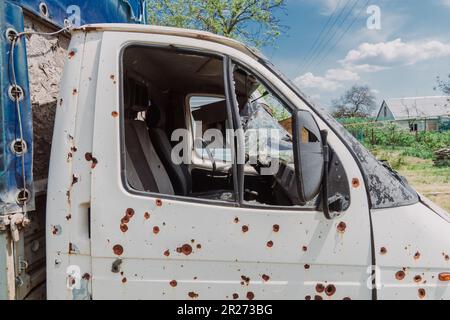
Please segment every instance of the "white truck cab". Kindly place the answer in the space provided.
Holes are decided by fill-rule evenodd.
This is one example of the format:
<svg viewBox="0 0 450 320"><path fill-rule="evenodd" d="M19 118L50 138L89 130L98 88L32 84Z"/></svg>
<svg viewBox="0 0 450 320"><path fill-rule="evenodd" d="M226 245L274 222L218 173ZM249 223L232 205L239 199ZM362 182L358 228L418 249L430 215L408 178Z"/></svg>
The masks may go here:
<svg viewBox="0 0 450 320"><path fill-rule="evenodd" d="M450 221L446 213L418 195L406 182L388 167L382 165L336 122L313 106L260 55L238 42L204 32L147 26L107 24L83 26L73 32L63 76L57 110L51 156L46 211L47 299L450 299ZM280 150L276 168L271 172L276 157L255 146L246 133L255 128L281 132L272 143ZM220 132L239 132L225 143L218 143ZM187 161L175 163L174 154Z"/></svg>
<svg viewBox="0 0 450 320"><path fill-rule="evenodd" d="M0 298L6 291L7 298L90 299L304 299L308 300L389 299L450 299L450 220L447 213L416 193L407 182L388 166L379 162L339 124L324 111L315 107L259 53L234 40L200 31L127 24L100 24L84 26L71 31L70 43L65 54L65 65L55 109L54 126L48 177L34 185L33 203L18 225L8 216L2 220L7 237L0 237L6 269L0 278ZM45 246L39 231L45 229Z"/></svg>

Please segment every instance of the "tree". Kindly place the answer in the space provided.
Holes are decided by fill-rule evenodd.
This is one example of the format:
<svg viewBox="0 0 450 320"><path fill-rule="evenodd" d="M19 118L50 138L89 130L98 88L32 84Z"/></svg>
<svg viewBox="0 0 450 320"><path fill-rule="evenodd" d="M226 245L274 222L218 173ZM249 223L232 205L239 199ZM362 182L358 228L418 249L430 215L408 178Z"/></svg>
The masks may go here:
<svg viewBox="0 0 450 320"><path fill-rule="evenodd" d="M450 73L447 80L442 80L438 75L437 80L437 87L433 88L436 90L438 89L442 91L444 94L449 95L450 95Z"/></svg>
<svg viewBox="0 0 450 320"><path fill-rule="evenodd" d="M368 86L354 86L348 90L338 99L332 100L332 106L334 110L333 115L336 118L343 118L364 117L368 116L372 112L376 105L374 96Z"/></svg>
<svg viewBox="0 0 450 320"><path fill-rule="evenodd" d="M284 31L285 27L281 25L279 13L285 13L285 4L286 0L150 0L148 6L148 13L150 24L203 30L237 39L259 47L273 44L274 40Z"/></svg>

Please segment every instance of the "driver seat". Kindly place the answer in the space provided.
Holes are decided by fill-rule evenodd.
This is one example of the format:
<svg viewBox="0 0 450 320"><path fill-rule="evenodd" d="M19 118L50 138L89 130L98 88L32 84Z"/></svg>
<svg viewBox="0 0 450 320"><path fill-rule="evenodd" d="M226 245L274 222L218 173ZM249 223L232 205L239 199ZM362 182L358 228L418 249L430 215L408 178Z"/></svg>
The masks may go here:
<svg viewBox="0 0 450 320"><path fill-rule="evenodd" d="M147 114L146 121L150 138L155 148L155 150L162 162L169 176L176 195L221 200L226 200L233 196L233 191L227 190L215 190L206 192L192 193L192 178L187 165L185 164L175 164L172 160L171 154L173 149L165 130L165 122L166 118L165 111L158 106L153 104Z"/></svg>

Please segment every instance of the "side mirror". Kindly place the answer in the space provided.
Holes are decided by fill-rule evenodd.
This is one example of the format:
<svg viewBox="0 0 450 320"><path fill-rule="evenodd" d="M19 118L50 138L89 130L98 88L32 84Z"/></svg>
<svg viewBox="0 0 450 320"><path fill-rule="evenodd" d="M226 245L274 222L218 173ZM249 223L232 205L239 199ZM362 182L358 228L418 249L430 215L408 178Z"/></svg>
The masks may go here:
<svg viewBox="0 0 450 320"><path fill-rule="evenodd" d="M305 110L299 110L294 113L293 122L293 138L296 182L298 195L300 202L304 204L313 199L320 191L324 169L324 150L321 132L314 118L311 113Z"/></svg>

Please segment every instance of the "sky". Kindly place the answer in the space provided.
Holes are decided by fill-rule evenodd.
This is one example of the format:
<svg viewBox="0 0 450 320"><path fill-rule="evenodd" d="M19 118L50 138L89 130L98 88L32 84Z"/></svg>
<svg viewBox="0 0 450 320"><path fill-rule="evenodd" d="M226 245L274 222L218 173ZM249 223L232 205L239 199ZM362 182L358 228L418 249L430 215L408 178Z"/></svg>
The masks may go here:
<svg viewBox="0 0 450 320"><path fill-rule="evenodd" d="M368 85L377 99L378 107L384 99L405 97L442 95L439 91L434 90L437 75L445 79L450 72L450 0L288 0L285 12L279 16L283 24L288 29L278 39L274 46L262 48L262 52L312 100L321 107L330 108L332 100L338 98L353 85Z"/></svg>

